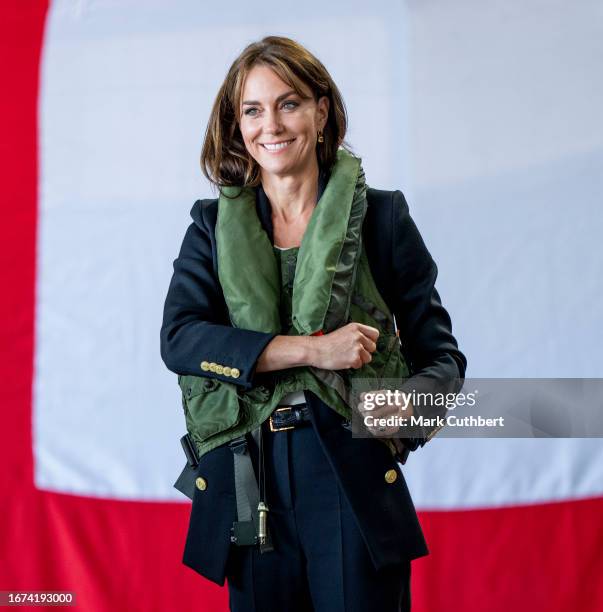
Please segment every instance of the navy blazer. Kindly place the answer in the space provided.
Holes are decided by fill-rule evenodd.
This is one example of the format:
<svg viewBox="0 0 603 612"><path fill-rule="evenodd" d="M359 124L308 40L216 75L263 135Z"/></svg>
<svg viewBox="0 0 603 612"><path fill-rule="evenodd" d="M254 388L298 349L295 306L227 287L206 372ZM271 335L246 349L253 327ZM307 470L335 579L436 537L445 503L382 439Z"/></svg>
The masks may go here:
<svg viewBox="0 0 603 612"><path fill-rule="evenodd" d="M217 274L216 238L217 199L195 201L191 211L192 221L185 234L166 298L161 333L161 355L167 367L175 373L212 377L247 388L260 383L263 373L254 373L258 357L275 334L232 328ZM378 289L395 317L402 343L401 348L414 376L447 380L465 377L466 360L452 334L450 317L442 305L435 287L437 268L409 214L403 193L369 188L367 192L367 211L363 227L363 238L371 271ZM378 440L354 438L340 424L341 419L333 410L320 410L320 399L306 391L306 399L312 408L312 421L323 449L352 508L372 559L377 568L429 554L403 474L388 448ZM230 547L230 527L236 516L232 453L226 444L202 455L196 473L216 483L202 492L195 488L183 563L218 584L224 584ZM273 243L270 202L260 186L257 191L256 208L261 222ZM240 377L236 379L201 369L202 361L219 363L240 370ZM388 484L383 475L393 468L399 473L395 485ZM328 180L321 174L319 181L319 198Z"/></svg>

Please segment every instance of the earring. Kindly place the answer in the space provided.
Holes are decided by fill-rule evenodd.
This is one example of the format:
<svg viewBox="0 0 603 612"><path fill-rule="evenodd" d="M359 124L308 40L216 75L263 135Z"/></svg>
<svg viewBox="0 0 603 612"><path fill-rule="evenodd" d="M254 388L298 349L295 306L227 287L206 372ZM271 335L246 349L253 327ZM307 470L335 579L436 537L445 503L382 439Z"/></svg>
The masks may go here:
<svg viewBox="0 0 603 612"><path fill-rule="evenodd" d="M318 133L318 143L320 143L324 142L324 139L322 130L319 130Z"/></svg>

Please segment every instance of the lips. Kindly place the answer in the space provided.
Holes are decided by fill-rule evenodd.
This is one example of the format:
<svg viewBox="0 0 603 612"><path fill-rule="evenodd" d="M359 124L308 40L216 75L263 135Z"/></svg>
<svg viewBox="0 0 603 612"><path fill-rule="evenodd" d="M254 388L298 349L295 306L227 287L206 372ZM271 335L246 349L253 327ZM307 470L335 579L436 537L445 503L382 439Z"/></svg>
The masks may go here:
<svg viewBox="0 0 603 612"><path fill-rule="evenodd" d="M295 139L290 139L292 140L277 142L279 143L259 143L265 150L272 152L277 152L283 150L289 146Z"/></svg>

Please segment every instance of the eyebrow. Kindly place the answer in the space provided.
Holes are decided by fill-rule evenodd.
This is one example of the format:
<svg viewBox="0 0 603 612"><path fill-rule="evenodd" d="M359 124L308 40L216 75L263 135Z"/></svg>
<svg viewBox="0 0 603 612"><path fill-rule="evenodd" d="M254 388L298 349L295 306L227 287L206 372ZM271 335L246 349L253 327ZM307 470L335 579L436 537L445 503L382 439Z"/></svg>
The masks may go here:
<svg viewBox="0 0 603 612"><path fill-rule="evenodd" d="M289 90L276 98L276 102L278 102L287 97L293 94L294 95L298 95L296 94L298 93L293 90ZM245 105L259 105L262 104L258 101L243 101L242 104Z"/></svg>

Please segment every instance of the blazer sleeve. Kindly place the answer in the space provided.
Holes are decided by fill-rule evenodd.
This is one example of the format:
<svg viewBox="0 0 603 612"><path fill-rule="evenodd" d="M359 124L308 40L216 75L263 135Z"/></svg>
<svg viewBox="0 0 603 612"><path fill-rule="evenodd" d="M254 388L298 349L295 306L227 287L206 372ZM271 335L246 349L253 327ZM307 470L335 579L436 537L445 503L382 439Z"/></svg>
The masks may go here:
<svg viewBox="0 0 603 612"><path fill-rule="evenodd" d="M196 201L190 214L196 222L189 225L184 237L178 257L173 263L174 270L165 300L160 338L161 357L168 369L178 374L204 376L249 388L253 386L253 378L258 359L266 346L276 334L265 333L231 327L225 302L215 271L210 231L202 213L202 201ZM202 369L203 362L239 370L238 378Z"/></svg>
<svg viewBox="0 0 603 612"><path fill-rule="evenodd" d="M420 391L458 392L462 386L468 361L460 350L453 334L450 316L443 306L435 285L438 269L409 213L409 208L402 192L395 190L392 194L392 255L393 285L391 289L393 311L400 334L401 349L411 369L412 376L408 381L408 388ZM442 407L415 409L415 413L433 417L442 412ZM424 430L424 434L428 437L430 432Z"/></svg>

